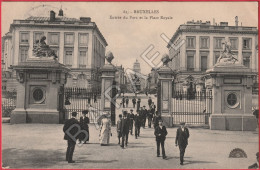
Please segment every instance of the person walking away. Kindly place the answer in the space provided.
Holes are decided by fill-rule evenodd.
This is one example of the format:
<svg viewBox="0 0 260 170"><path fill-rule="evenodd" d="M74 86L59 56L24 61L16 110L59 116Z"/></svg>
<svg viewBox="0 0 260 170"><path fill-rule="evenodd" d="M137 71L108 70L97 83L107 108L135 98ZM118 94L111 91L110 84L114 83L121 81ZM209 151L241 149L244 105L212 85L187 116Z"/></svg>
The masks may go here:
<svg viewBox="0 0 260 170"><path fill-rule="evenodd" d="M130 112L130 127L129 125L131 135L133 135L133 128L134 116L133 109L131 109Z"/></svg>
<svg viewBox="0 0 260 170"><path fill-rule="evenodd" d="M143 117L144 112L143 111L143 107L141 107L139 111L141 112L139 112L140 116L141 125L139 126L143 127L143 119L144 115Z"/></svg>
<svg viewBox="0 0 260 170"><path fill-rule="evenodd" d="M68 161L68 163L75 163L75 161L73 161L73 154L75 149L76 141L75 139L78 139L78 136L75 137L75 136L78 132L80 129L79 130L80 125L77 119L76 120L77 112L72 112L72 118L66 121L63 127L64 136L64 140L67 140L67 146L66 157L66 161ZM74 138L74 139L72 138L73 136ZM76 127L73 127L74 126Z"/></svg>
<svg viewBox="0 0 260 170"><path fill-rule="evenodd" d="M128 142L129 126L129 119L127 117L127 111L124 111L123 113L123 117L120 124L120 132L122 135L122 142L121 146L123 150L126 145L127 147Z"/></svg>
<svg viewBox="0 0 260 170"><path fill-rule="evenodd" d="M129 100L128 95L126 98L126 108L128 108Z"/></svg>
<svg viewBox="0 0 260 170"><path fill-rule="evenodd" d="M101 146L103 146L108 145L110 141L111 131L111 119L110 119L111 117L109 113L107 114L105 114L103 119L101 120L100 135L99 134L100 138L100 142Z"/></svg>
<svg viewBox="0 0 260 170"><path fill-rule="evenodd" d="M154 135L156 136L157 152L157 157L161 156L160 155L160 147L161 145L163 159L166 159L166 157L164 145L167 134L168 134L165 126L162 125L162 120L159 120L159 124L155 129Z"/></svg>
<svg viewBox="0 0 260 170"><path fill-rule="evenodd" d="M119 114L119 120L117 122L117 132L118 140L118 144L120 144L120 139L122 136L122 135L120 131L120 125L122 118L122 114Z"/></svg>
<svg viewBox="0 0 260 170"><path fill-rule="evenodd" d="M148 113L148 127L151 128L152 121L153 117L152 110L149 110Z"/></svg>
<svg viewBox="0 0 260 170"><path fill-rule="evenodd" d="M181 122L180 125L182 126L178 128L176 134L176 139L175 141L176 147L179 146L180 154L180 165L183 165L184 160L184 156L186 148L188 144L189 132L188 128L185 127L185 122Z"/></svg>
<svg viewBox="0 0 260 170"><path fill-rule="evenodd" d="M125 97L123 95L122 100L123 108L125 108Z"/></svg>
<svg viewBox="0 0 260 170"><path fill-rule="evenodd" d="M140 111L137 111L137 115L136 113L134 120L135 128L135 138L138 139L136 138L140 136L140 132L141 122Z"/></svg>
<svg viewBox="0 0 260 170"><path fill-rule="evenodd" d="M80 117L80 125L82 130L86 130L88 133L88 139L87 137L86 141L84 141L83 140L84 144L88 144L86 142L88 141L89 143L89 125L88 127L89 122L90 122L88 117L85 115L87 115L89 111L88 110L84 110L82 111L83 117ZM80 142L80 144L85 137L86 136L82 133L81 133Z"/></svg>
<svg viewBox="0 0 260 170"><path fill-rule="evenodd" d="M151 97L149 97L148 102L148 103L149 109L152 103L152 101Z"/></svg>
<svg viewBox="0 0 260 170"><path fill-rule="evenodd" d="M146 106L143 106L143 124L142 125L144 129L145 127L146 121L148 114L148 110L147 112Z"/></svg>
<svg viewBox="0 0 260 170"><path fill-rule="evenodd" d="M136 99L135 96L132 100L133 106L134 109L136 104Z"/></svg>
<svg viewBox="0 0 260 170"><path fill-rule="evenodd" d="M140 109L141 100L142 99L138 98L137 105L137 111L141 110Z"/></svg>
<svg viewBox="0 0 260 170"><path fill-rule="evenodd" d="M161 116L159 114L157 110L156 113L156 114L153 119L154 127L155 129L159 124L159 120L161 120Z"/></svg>

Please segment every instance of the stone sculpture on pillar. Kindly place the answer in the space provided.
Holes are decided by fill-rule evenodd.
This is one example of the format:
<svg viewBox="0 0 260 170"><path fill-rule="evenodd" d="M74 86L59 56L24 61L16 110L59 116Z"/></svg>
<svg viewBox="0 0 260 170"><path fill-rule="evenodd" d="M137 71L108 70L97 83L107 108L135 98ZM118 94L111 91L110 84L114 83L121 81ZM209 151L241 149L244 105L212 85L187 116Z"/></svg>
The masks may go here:
<svg viewBox="0 0 260 170"><path fill-rule="evenodd" d="M220 56L217 61L216 66L221 65L225 65L234 64L238 61L237 56L232 53L231 50L231 43L224 40L223 42L222 40L222 51Z"/></svg>
<svg viewBox="0 0 260 170"><path fill-rule="evenodd" d="M213 130L236 130L240 131L249 130L247 131L255 130L257 126L256 120L252 112L252 80L255 75L250 68L246 67L240 63L238 61L235 55L232 54L230 42L226 42L222 42L223 48L221 55L218 60L214 67L206 71L206 80L205 84L208 91L212 91L213 97L213 101L212 114L210 117L210 128Z"/></svg>

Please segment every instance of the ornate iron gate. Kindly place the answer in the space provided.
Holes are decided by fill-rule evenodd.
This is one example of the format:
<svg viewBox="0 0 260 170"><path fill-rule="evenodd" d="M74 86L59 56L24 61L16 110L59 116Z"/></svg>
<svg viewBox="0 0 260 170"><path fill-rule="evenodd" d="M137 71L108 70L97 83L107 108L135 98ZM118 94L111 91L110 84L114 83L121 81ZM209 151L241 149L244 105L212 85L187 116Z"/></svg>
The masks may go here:
<svg viewBox="0 0 260 170"><path fill-rule="evenodd" d="M172 104L173 108L172 112L173 120L173 124L178 124L183 121L189 124L208 125L209 123L209 117L212 112L212 100L213 96L212 95L212 91L201 90L203 91L194 92L189 91L185 92L181 91L174 91L173 95Z"/></svg>
<svg viewBox="0 0 260 170"><path fill-rule="evenodd" d="M90 123L95 123L102 113L101 110L101 90L99 89L91 89L72 87L68 87L64 89L65 97L65 119L67 119L71 118L71 114L72 112L76 112L78 113L77 118L79 120L82 115L82 111L85 110L89 110L88 116L90 120Z"/></svg>

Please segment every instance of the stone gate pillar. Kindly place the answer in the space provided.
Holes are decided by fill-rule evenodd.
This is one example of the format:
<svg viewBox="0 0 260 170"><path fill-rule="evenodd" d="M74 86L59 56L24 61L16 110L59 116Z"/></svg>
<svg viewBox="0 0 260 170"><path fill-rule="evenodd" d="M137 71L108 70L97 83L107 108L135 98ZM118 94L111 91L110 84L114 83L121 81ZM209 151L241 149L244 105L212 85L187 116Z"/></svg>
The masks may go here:
<svg viewBox="0 0 260 170"><path fill-rule="evenodd" d="M160 113L165 125L169 127L171 127L173 126L172 113L172 89L173 73L171 69L168 66L164 65L158 70L159 77L159 81L158 92L159 92L157 96L158 98L158 112Z"/></svg>
<svg viewBox="0 0 260 170"><path fill-rule="evenodd" d="M56 124L63 123L64 119L63 104L63 98L61 93L63 93L63 88L66 83L66 75L70 70L56 60L54 60L51 58L44 57L40 58L28 59L26 62L22 62L12 68L16 71L18 84L17 87L17 102L15 110L11 113L11 117L10 121L12 124L23 123L45 123L47 124L52 123Z"/></svg>
<svg viewBox="0 0 260 170"><path fill-rule="evenodd" d="M207 71L207 76L206 85L212 88L213 101L212 114L210 118L210 128L213 130L226 130L249 131L253 131L257 128L257 124L256 119L252 113L252 82L253 76L252 70L240 64L220 64L215 66L211 69Z"/></svg>

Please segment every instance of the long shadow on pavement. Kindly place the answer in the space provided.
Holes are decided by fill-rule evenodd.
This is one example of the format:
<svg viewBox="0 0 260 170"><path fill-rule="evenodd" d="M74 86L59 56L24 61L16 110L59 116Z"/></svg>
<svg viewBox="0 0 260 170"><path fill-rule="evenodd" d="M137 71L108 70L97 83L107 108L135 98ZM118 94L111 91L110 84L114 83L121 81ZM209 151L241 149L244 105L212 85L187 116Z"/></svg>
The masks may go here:
<svg viewBox="0 0 260 170"><path fill-rule="evenodd" d="M76 160L75 163L109 163L118 162L118 160L106 160L108 161L104 160L91 160L85 159L87 160Z"/></svg>
<svg viewBox="0 0 260 170"><path fill-rule="evenodd" d="M193 164L205 164L214 163L218 163L216 162L205 161L201 161L193 160L195 161L189 160L185 160L184 163L184 165Z"/></svg>
<svg viewBox="0 0 260 170"><path fill-rule="evenodd" d="M65 151L50 150L46 150L28 149L24 150L12 148L8 148L10 149L4 149L2 152L2 157L3 165L8 166L11 168L47 168L64 161L65 157Z"/></svg>

